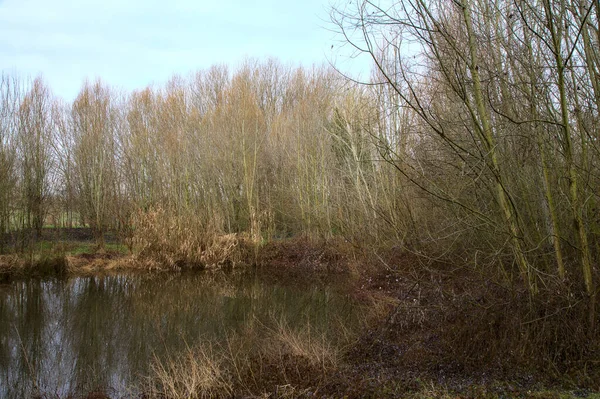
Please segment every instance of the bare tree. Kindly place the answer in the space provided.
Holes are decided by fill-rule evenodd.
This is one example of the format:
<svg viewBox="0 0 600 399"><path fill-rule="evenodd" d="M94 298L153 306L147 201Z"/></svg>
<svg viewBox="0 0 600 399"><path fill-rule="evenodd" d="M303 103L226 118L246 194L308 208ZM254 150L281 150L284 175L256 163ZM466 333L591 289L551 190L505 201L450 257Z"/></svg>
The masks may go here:
<svg viewBox="0 0 600 399"><path fill-rule="evenodd" d="M505 269L505 248L509 248L520 275L532 294L537 293L543 270L550 271L545 243L552 244L556 274L563 279L575 275L573 260L567 262L564 253L577 256L585 289L593 308L595 291L592 250L587 235L595 230L589 210L595 201L596 144L591 133L598 117L597 97L594 91L596 76L597 4L591 1L487 1L465 0L446 2L435 0L410 0L383 4L371 1L363 1L333 10L331 19L355 54L365 54L371 58L376 72L372 81L366 82L378 97L381 121L370 133L380 149L380 155L405 178L446 211L437 233L426 229L429 236L443 242L445 227L453 226L453 246L458 237L476 253L490 254L490 261ZM409 125L398 125L399 109L406 115L402 120L413 122ZM409 136L416 138L408 145L396 146ZM422 215L420 223L427 224L427 216ZM470 231L479 231L476 238Z"/></svg>
<svg viewBox="0 0 600 399"><path fill-rule="evenodd" d="M101 249L104 245L104 234L109 227L114 226L115 185L117 184L115 130L116 118L112 95L109 89L99 81L92 84L86 82L73 104L71 113L73 141L74 146L73 153L79 197L80 211L92 228L97 244Z"/></svg>
<svg viewBox="0 0 600 399"><path fill-rule="evenodd" d="M19 107L18 146L21 174L21 198L22 204L21 227L35 233L35 237L40 238L48 210L51 187L50 179L53 162L51 142L52 138L51 109L51 94L39 76L34 81L31 87L25 95Z"/></svg>
<svg viewBox="0 0 600 399"><path fill-rule="evenodd" d="M12 221L16 205L15 202L15 194L18 176L16 153L18 118L17 120L18 107L20 100L20 91L17 79L4 74L0 75L0 236L0 252L4 252L6 243L5 236L14 226Z"/></svg>

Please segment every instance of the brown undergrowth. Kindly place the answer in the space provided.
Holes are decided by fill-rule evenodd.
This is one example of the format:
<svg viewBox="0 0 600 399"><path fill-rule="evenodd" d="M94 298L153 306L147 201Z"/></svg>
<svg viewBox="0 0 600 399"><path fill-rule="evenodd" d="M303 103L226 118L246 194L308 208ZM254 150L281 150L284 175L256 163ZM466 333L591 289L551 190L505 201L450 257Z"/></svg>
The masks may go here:
<svg viewBox="0 0 600 399"><path fill-rule="evenodd" d="M304 235L298 237L270 242L258 248L255 258L255 262L258 273L264 278L277 280L278 282L298 284L311 284L318 280L326 282L334 276L350 281L370 271L370 264L363 261L359 254L351 244L341 238L327 239L318 239Z"/></svg>
<svg viewBox="0 0 600 399"><path fill-rule="evenodd" d="M393 256L379 272L364 277L356 295L378 294L384 299L384 316L375 320L345 356L345 366L330 382L329 391L334 395L342 393L348 397L404 397L423 388L423 384L439 387L464 397L528 397L526 393L546 387L600 389L600 337L597 330L591 331L588 326L588 311L586 299L575 295L557 295L558 291L570 289L563 283L550 281L534 296L529 296L526 290L468 266L458 268L447 264L425 264L415 257ZM469 393L472 386L479 386L482 390Z"/></svg>
<svg viewBox="0 0 600 399"><path fill-rule="evenodd" d="M69 255L65 254L41 255L30 256L13 254L0 256L0 283L6 283L16 279L47 277L87 276L92 275L116 273L127 271L134 271L149 270L146 266L136 261L130 256L115 252L95 252Z"/></svg>
<svg viewBox="0 0 600 399"><path fill-rule="evenodd" d="M249 259L253 245L247 236L243 234L221 234L215 229L199 226L183 216L177 217L169 214L164 210L159 208L145 212L140 212L133 217L133 224L135 228L127 240L136 260L149 268L196 269L234 267L239 264L244 263Z"/></svg>
<svg viewBox="0 0 600 399"><path fill-rule="evenodd" d="M219 269L230 269L239 265L252 263L254 258L255 245L246 234L222 234L213 229L196 225L184 217L175 217L160 209L140 212L133 217L134 227L124 239L129 251L125 250L123 245L117 241L111 242L112 247L117 246L119 250L111 249L107 246L100 248L95 244L88 228L56 230L51 228L52 234L44 231L42 239L26 251L7 255L0 255L0 282L6 282L16 278L59 276L76 276L127 271L169 271ZM63 240L65 234L71 239L67 242Z"/></svg>
<svg viewBox="0 0 600 399"><path fill-rule="evenodd" d="M282 321L278 321L271 326L258 325L241 334L228 337L224 343L206 342L164 361L155 360L146 385L141 387L147 398L212 398L235 397L267 397L290 398L317 394L328 378L340 365L345 346L355 338L350 334L342 334L334 339L308 326L299 330L292 328ZM343 326L330 326L334 328Z"/></svg>
<svg viewBox="0 0 600 399"><path fill-rule="evenodd" d="M0 255L0 283L8 282L16 278L42 277L49 276L66 276L69 272L69 268L68 263L65 257L61 255L56 255L40 257L35 256L21 256L14 253L9 255Z"/></svg>

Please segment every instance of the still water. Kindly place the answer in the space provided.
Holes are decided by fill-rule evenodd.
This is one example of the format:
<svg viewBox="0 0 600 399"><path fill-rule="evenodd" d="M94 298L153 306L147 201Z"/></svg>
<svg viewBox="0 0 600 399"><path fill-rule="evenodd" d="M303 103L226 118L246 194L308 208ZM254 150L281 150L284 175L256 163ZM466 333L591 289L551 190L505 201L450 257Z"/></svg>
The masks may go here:
<svg viewBox="0 0 600 399"><path fill-rule="evenodd" d="M206 340L217 340L246 331L249 323L272 324L282 320L291 328L302 328L307 325L326 334L335 334L332 325L357 325L359 311L342 295L336 294L332 287L293 287L265 283L254 277L235 275L198 274L129 275L77 278L66 280L27 280L0 286L0 398L24 398L39 393L54 397L99 389L119 395L128 393L149 373L152 362L194 346Z"/></svg>

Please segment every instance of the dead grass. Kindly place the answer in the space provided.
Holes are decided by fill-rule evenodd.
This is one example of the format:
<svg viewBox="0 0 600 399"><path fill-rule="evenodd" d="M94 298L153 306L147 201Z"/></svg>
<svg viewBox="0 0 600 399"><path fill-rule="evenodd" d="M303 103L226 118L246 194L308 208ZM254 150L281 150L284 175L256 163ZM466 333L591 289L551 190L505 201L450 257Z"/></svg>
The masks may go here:
<svg viewBox="0 0 600 399"><path fill-rule="evenodd" d="M276 321L271 328L259 323L247 331L227 338L223 343L208 342L164 361L155 359L147 385L141 389L148 398L186 398L261 397L296 398L315 391L339 367L348 337L333 340L309 327L296 330L292 328L284 321Z"/></svg>
<svg viewBox="0 0 600 399"><path fill-rule="evenodd" d="M143 270L147 270L144 264L135 261L131 256L124 256L117 253L95 253L89 254L70 255L66 256L67 268L70 275L84 276L89 275L95 275L101 273L114 273L122 271Z"/></svg>
<svg viewBox="0 0 600 399"><path fill-rule="evenodd" d="M25 261L21 258L15 254L11 254L9 255L0 255L0 267L1 267L7 270L17 269L22 267L25 265Z"/></svg>
<svg viewBox="0 0 600 399"><path fill-rule="evenodd" d="M68 245L63 242L51 243L51 249L30 253L20 254L0 255L0 282L6 282L16 278L55 276L85 276L126 271L166 271L190 269L211 269L230 268L244 263L250 258L251 246L244 236L235 234L219 235L203 235L202 240L193 237L191 233L185 241L177 245L170 241L173 237L167 232L164 236L160 235L158 226L153 225L141 230L133 239L137 242L135 254L126 254L119 248L115 250L108 249L100 250L87 243L69 243Z"/></svg>
<svg viewBox="0 0 600 399"><path fill-rule="evenodd" d="M152 365L152 376L146 389L147 396L159 398L185 399L192 398L219 398L231 396L233 388L230 374L227 372L225 362L228 360L222 352L216 349L210 342L193 349L189 349L184 353L162 362L155 359Z"/></svg>
<svg viewBox="0 0 600 399"><path fill-rule="evenodd" d="M275 329L270 330L272 338L271 345L273 346L270 350L277 350L280 358L290 355L293 357L304 360L313 367L318 368L325 374L329 371L336 369L340 362L342 354L340 346L336 345L323 333L316 331L308 324L299 329L292 329L285 321L279 320ZM343 338L339 339L348 342L348 333L344 334L343 326L340 322L340 334L347 335Z"/></svg>

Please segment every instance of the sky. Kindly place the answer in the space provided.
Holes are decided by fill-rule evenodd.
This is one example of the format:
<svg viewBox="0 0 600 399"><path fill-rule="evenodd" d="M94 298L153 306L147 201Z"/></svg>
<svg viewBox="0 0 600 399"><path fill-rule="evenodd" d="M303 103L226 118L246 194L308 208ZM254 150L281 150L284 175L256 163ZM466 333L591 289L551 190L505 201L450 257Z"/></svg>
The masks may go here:
<svg viewBox="0 0 600 399"><path fill-rule="evenodd" d="M368 62L350 59L340 50L340 37L329 31L329 0L210 0L0 0L0 71L24 77L34 77L41 73L55 94L71 101L76 96L84 80L100 78L109 85L129 91L155 84L163 84L174 74L183 75L218 64L239 65L247 58L261 59L274 57L285 63L309 67L314 64L333 63L344 72L354 75L361 73L367 74Z"/></svg>

